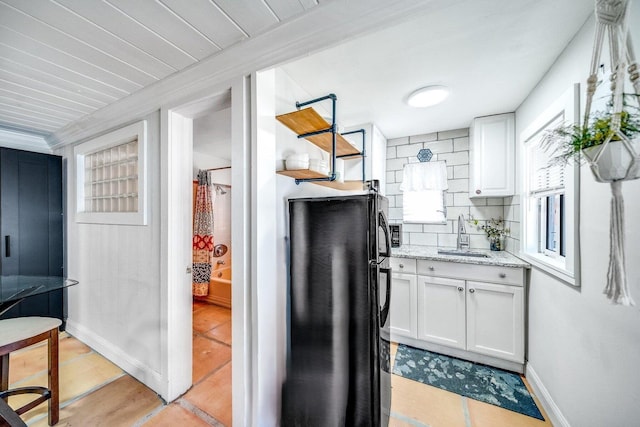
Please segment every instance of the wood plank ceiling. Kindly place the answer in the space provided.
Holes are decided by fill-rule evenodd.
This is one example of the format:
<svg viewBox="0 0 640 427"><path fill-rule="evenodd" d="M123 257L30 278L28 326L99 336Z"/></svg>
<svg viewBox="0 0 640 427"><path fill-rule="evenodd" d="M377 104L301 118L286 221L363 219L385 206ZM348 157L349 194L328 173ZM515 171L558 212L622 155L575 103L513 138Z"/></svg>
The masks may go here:
<svg viewBox="0 0 640 427"><path fill-rule="evenodd" d="M45 136L78 119L237 43L260 34L284 21L318 5L318 0L28 0L0 0L0 127Z"/></svg>

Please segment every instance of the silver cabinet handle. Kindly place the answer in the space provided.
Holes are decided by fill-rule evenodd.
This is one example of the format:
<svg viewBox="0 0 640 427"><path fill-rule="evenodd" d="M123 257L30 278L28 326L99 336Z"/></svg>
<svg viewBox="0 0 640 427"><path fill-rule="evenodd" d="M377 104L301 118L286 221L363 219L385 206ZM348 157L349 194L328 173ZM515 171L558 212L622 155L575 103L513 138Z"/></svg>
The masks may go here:
<svg viewBox="0 0 640 427"><path fill-rule="evenodd" d="M432 266L430 266L428 267L430 271L434 271L434 267Z"/></svg>
<svg viewBox="0 0 640 427"><path fill-rule="evenodd" d="M499 276L501 278L506 278L506 273L500 273Z"/></svg>
<svg viewBox="0 0 640 427"><path fill-rule="evenodd" d="M465 289L463 287L459 287L456 289L460 292L461 292Z"/></svg>
<svg viewBox="0 0 640 427"><path fill-rule="evenodd" d="M474 293L475 291L475 289L471 288L473 289L469 289L470 294L471 293Z"/></svg>
<svg viewBox="0 0 640 427"><path fill-rule="evenodd" d="M483 192L479 189L476 189L475 193L479 195L480 194Z"/></svg>
<svg viewBox="0 0 640 427"><path fill-rule="evenodd" d="M404 264L399 264L399 268L402 268L400 269L404 268Z"/></svg>
<svg viewBox="0 0 640 427"><path fill-rule="evenodd" d="M186 274L191 274L192 272L192 268L190 267L186 267Z"/></svg>

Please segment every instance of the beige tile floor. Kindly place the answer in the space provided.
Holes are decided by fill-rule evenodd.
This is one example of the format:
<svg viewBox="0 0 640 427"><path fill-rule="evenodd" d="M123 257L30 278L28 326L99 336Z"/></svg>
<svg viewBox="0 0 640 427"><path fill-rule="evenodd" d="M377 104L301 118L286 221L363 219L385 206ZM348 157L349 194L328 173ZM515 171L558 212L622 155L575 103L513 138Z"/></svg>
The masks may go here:
<svg viewBox="0 0 640 427"><path fill-rule="evenodd" d="M229 309L198 302L194 304L194 351L193 387L177 400L167 405L152 391L75 338L63 333L60 340L60 374L61 410L59 426L161 426L231 426L231 322ZM394 375L392 379L392 402L390 427L552 427L549 421L545 422ZM46 346L40 344L11 354L10 387L46 382ZM29 426L46 427L46 404L42 404L22 416ZM396 345L392 345L392 356L396 355ZM9 404L16 406L17 402L12 399ZM539 404L544 417L548 418Z"/></svg>

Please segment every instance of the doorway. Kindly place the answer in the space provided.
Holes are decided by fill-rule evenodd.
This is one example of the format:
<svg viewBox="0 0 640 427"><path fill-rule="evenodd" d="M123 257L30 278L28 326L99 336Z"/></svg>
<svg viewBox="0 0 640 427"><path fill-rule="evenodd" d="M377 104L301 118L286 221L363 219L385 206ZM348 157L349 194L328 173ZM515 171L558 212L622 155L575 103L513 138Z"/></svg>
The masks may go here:
<svg viewBox="0 0 640 427"><path fill-rule="evenodd" d="M193 329L192 388L183 398L225 426L232 425L232 375L231 371L232 345L232 287L233 273L231 259L233 249L231 239L231 200L232 196L231 175L231 116L230 101L225 99L221 103L196 114L192 121L193 171L193 216L194 220L193 271Z"/></svg>
<svg viewBox="0 0 640 427"><path fill-rule="evenodd" d="M169 109L163 109L163 160L162 167L164 180L163 209L168 214L162 217L163 235L163 284L166 288L167 296L163 302L166 312L166 355L163 359L167 377L167 388L162 397L171 402L191 391L193 383L193 304L192 281L193 195L191 189L194 176L194 159L205 159L194 148L194 121L197 127L199 118L226 110L226 133L231 127L231 138L226 142L227 150L231 144L231 162L227 155L225 165L233 166L226 173L231 176L229 187L221 187L230 196L233 219L231 239L235 244L229 252L229 260L234 259L231 306L233 347L232 352L232 386L226 381L226 387L232 387L233 420L241 425L248 419L250 408L250 395L246 393L250 361L250 331L246 318L250 308L248 298L249 278L247 274L247 266L250 262L249 248L246 242L249 219L248 201L243 195L248 193L249 181L245 171L250 170L249 153L248 109L249 79L242 77L225 88L207 90L209 97L196 100L191 99ZM204 166L196 165L195 169L204 167L209 168L217 164L210 162ZM203 123L209 124L212 120L202 119ZM205 387L210 389L216 385L210 384Z"/></svg>

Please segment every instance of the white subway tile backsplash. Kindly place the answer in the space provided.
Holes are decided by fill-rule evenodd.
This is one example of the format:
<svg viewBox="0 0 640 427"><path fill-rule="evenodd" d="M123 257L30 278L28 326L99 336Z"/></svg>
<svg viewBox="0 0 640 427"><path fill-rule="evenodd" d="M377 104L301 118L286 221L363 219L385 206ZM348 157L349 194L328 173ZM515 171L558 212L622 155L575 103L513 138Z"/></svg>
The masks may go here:
<svg viewBox="0 0 640 427"><path fill-rule="evenodd" d="M417 233L421 233L423 230L423 226L422 224L414 223L405 223L403 226L403 232Z"/></svg>
<svg viewBox="0 0 640 427"><path fill-rule="evenodd" d="M449 131L391 139L387 143L387 184L386 193L390 201L390 221L402 224L402 194L399 189L403 176L403 165L417 162L417 153L422 148L429 148L434 154L432 161L443 160L447 162L448 189L445 193L445 202L447 209L447 222L443 224L403 224L403 244L455 247L457 235L457 218L462 213L467 221L472 213L477 219L504 218L508 215L504 205L518 204L510 198L469 198L469 129L458 129ZM484 231L466 222L467 233L471 235L471 247L476 249L490 247ZM508 213L512 220L519 211L519 208L511 207ZM519 246L518 238L510 238L509 246ZM519 235L519 224L509 220L509 228L514 224Z"/></svg>
<svg viewBox="0 0 640 427"><path fill-rule="evenodd" d="M396 195L400 193L399 188L401 184L399 183L387 183L386 188L388 195Z"/></svg>
<svg viewBox="0 0 640 427"><path fill-rule="evenodd" d="M486 204L492 206L503 206L506 204L504 198L486 198Z"/></svg>
<svg viewBox="0 0 640 427"><path fill-rule="evenodd" d="M437 235L432 233L410 233L410 244L415 245L433 246L437 246L438 242Z"/></svg>
<svg viewBox="0 0 640 427"><path fill-rule="evenodd" d="M447 221L447 223L443 224L426 224L422 225L422 231L426 233L453 233L452 221Z"/></svg>
<svg viewBox="0 0 640 427"><path fill-rule="evenodd" d="M465 164L466 165L459 165L453 166L453 169L454 173L453 177L457 179L464 178L469 178L469 166Z"/></svg>
<svg viewBox="0 0 640 427"><path fill-rule="evenodd" d="M470 213L475 219L482 220L488 220L492 218L496 219L500 218L504 218L504 210L503 206L472 206L470 209Z"/></svg>
<svg viewBox="0 0 640 427"><path fill-rule="evenodd" d="M429 142L424 144L424 148L428 148L435 154L449 153L453 152L453 140L439 140L435 142Z"/></svg>
<svg viewBox="0 0 640 427"><path fill-rule="evenodd" d="M454 194L452 193L446 192L445 195L445 203L446 207L453 206L454 204Z"/></svg>
<svg viewBox="0 0 640 427"><path fill-rule="evenodd" d="M388 159L386 163L387 163L387 170L390 171L394 170L398 170L402 171L403 167L407 162L407 158L399 158L395 159Z"/></svg>
<svg viewBox="0 0 640 427"><path fill-rule="evenodd" d="M468 151L469 149L469 138L467 137L463 137L461 138L457 138L453 139L453 143L454 151Z"/></svg>
<svg viewBox="0 0 640 427"><path fill-rule="evenodd" d="M387 141L387 145L388 147L391 146L407 144L409 143L409 137L402 137L400 138L388 139Z"/></svg>
<svg viewBox="0 0 640 427"><path fill-rule="evenodd" d="M469 180L467 179L449 179L448 182L448 192L454 193L461 192L468 194Z"/></svg>
<svg viewBox="0 0 640 427"><path fill-rule="evenodd" d="M396 181L396 175L395 171L387 171L386 174L386 184L395 183ZM389 194L388 190L385 189L385 194Z"/></svg>
<svg viewBox="0 0 640 427"><path fill-rule="evenodd" d="M520 215L520 206L518 205L509 205L504 207L504 210L505 214L504 219L510 221L519 221Z"/></svg>
<svg viewBox="0 0 640 427"><path fill-rule="evenodd" d="M410 143L418 143L434 141L438 139L438 134L434 132L434 133L418 135L410 136L409 139Z"/></svg>
<svg viewBox="0 0 640 427"><path fill-rule="evenodd" d="M447 166L447 180L450 180L454 178L454 171L453 166Z"/></svg>
<svg viewBox="0 0 640 427"><path fill-rule="evenodd" d="M420 144L415 144L401 145L396 147L397 158L417 158L417 153L418 155L419 150L423 148L423 144L419 143Z"/></svg>
<svg viewBox="0 0 640 427"><path fill-rule="evenodd" d="M454 199L453 204L455 206L471 206L472 204L470 198L469 200L468 192L462 192L460 193L454 193L453 196Z"/></svg>
<svg viewBox="0 0 640 427"><path fill-rule="evenodd" d="M476 249L488 249L490 248L490 244L489 240L486 235L487 234L482 233L484 234L475 234L470 236L470 244L471 248Z"/></svg>
<svg viewBox="0 0 640 427"><path fill-rule="evenodd" d="M456 247L457 245L457 235L455 234L437 234L437 246L440 247Z"/></svg>
<svg viewBox="0 0 640 427"><path fill-rule="evenodd" d="M449 153L442 153L438 155L438 160L442 160L446 161L448 166L464 165L469 163L469 158L468 151L459 151L461 152Z"/></svg>
<svg viewBox="0 0 640 427"><path fill-rule="evenodd" d="M389 208L389 220L391 221L395 221L399 223L401 223L403 218L402 215L402 208L396 207L394 208Z"/></svg>
<svg viewBox="0 0 640 427"><path fill-rule="evenodd" d="M469 218L470 207L461 206L461 207L452 206L448 206L447 209L447 219L456 220L461 214L464 215L465 219Z"/></svg>
<svg viewBox="0 0 640 427"><path fill-rule="evenodd" d="M452 130L440 132L438 132L438 140L447 139L451 138L468 137L469 135L469 129L467 128L462 128L460 129Z"/></svg>

